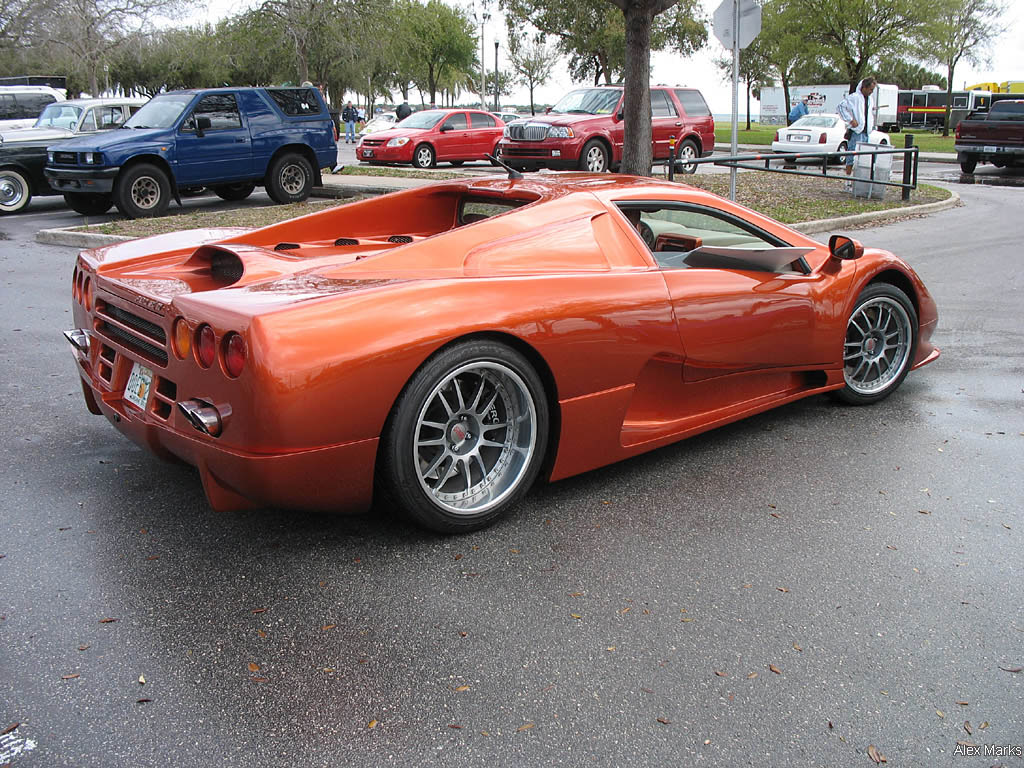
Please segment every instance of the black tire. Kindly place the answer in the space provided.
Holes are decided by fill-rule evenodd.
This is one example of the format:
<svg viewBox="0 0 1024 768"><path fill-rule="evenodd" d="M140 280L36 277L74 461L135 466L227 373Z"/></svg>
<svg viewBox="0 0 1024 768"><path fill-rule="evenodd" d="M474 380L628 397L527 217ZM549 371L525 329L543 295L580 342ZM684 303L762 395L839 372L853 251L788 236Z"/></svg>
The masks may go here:
<svg viewBox="0 0 1024 768"><path fill-rule="evenodd" d="M460 160L452 160L454 161L449 161L451 166L456 167L461 167L464 163L464 161Z"/></svg>
<svg viewBox="0 0 1024 768"><path fill-rule="evenodd" d="M239 182L239 183L217 186L212 188L215 194L222 199L230 201L238 201L246 199L251 195L255 188L255 184L251 182Z"/></svg>
<svg viewBox="0 0 1024 768"><path fill-rule="evenodd" d="M579 160L579 170L595 173L599 173L608 172L610 165L610 159L608 150L604 143L596 139L592 139L585 144L581 152Z"/></svg>
<svg viewBox="0 0 1024 768"><path fill-rule="evenodd" d="M699 152L696 144L691 139L686 139L680 145L677 153L677 157L681 162L677 162L675 172L685 174L694 174L697 170L697 165L691 162L687 162L699 157Z"/></svg>
<svg viewBox="0 0 1024 768"><path fill-rule="evenodd" d="M70 208L81 215L90 216L94 216L104 214L112 207L113 203L111 195L66 192L64 195L65 202Z"/></svg>
<svg viewBox="0 0 1024 768"><path fill-rule="evenodd" d="M489 160L490 164L494 167L500 167L500 163L497 161L501 159L500 150L500 143L496 144L491 154L494 159Z"/></svg>
<svg viewBox="0 0 1024 768"><path fill-rule="evenodd" d="M293 152L289 152L281 155L272 162L268 170L265 185L267 193L275 203L284 204L299 202L306 200L311 193L314 183L313 170L309 161L301 155Z"/></svg>
<svg viewBox="0 0 1024 768"><path fill-rule="evenodd" d="M844 388L835 392L837 398L849 404L864 405L875 403L887 397L900 386L913 364L918 342L918 316L911 301L903 291L889 284L875 283L864 289L858 298L849 318L843 346L844 377L846 381Z"/></svg>
<svg viewBox="0 0 1024 768"><path fill-rule="evenodd" d="M966 154L960 162L960 166L963 173L968 174L973 174L977 164L977 159L974 157Z"/></svg>
<svg viewBox="0 0 1024 768"><path fill-rule="evenodd" d="M0 214L18 213L27 207L32 197L31 187L26 177L21 171L9 168L0 170Z"/></svg>
<svg viewBox="0 0 1024 768"><path fill-rule="evenodd" d="M543 462L548 433L549 417L544 387L534 368L522 354L500 343L489 341L466 341L444 349L424 363L407 384L393 408L384 429L379 456L378 488L416 523L442 533L470 532L491 524L511 508L535 482Z"/></svg>
<svg viewBox="0 0 1024 768"><path fill-rule="evenodd" d="M130 218L159 217L165 214L170 203L171 191L169 180L163 170L149 163L139 163L128 168L120 174L115 184L114 201L121 213Z"/></svg>
<svg viewBox="0 0 1024 768"><path fill-rule="evenodd" d="M845 140L840 142L837 148L837 154L829 156L828 161L831 164L843 164L845 161L845 156L844 154L848 147L848 144Z"/></svg>
<svg viewBox="0 0 1024 768"><path fill-rule="evenodd" d="M432 147L428 144L421 144L414 149L412 162L413 166L422 169L429 169L436 167L436 154Z"/></svg>

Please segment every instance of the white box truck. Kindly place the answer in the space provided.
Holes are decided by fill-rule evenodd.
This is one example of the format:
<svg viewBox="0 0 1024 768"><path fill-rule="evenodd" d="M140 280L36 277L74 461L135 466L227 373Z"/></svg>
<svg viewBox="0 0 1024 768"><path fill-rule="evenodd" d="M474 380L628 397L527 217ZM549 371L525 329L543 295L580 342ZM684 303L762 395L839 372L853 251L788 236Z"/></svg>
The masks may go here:
<svg viewBox="0 0 1024 768"><path fill-rule="evenodd" d="M789 106L784 104L784 90L780 87L761 88L760 123L786 125L789 111L806 96L808 100L808 110L810 114L837 112L839 103L849 92L849 85L820 85L791 86L789 90L790 100ZM878 84L876 91L876 124L879 130L887 131L898 130L897 117L897 109L898 85Z"/></svg>

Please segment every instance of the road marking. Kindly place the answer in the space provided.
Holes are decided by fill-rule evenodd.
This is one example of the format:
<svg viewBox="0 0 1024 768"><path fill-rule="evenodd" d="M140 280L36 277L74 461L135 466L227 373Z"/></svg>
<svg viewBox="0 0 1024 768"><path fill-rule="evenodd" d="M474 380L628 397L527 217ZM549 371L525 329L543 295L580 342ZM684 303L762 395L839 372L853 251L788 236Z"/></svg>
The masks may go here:
<svg viewBox="0 0 1024 768"><path fill-rule="evenodd" d="M17 729L0 737L0 763L8 763L16 757L24 753L32 750L36 748L36 742L25 738L18 734Z"/></svg>

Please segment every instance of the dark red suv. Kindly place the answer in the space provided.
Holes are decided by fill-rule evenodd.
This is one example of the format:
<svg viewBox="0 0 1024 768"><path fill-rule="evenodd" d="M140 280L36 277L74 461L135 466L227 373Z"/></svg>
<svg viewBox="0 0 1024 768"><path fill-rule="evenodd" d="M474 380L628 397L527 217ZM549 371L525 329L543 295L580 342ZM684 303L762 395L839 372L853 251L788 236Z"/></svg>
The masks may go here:
<svg viewBox="0 0 1024 768"><path fill-rule="evenodd" d="M599 172L617 168L621 162L623 141L623 88L619 86L598 86L576 89L566 95L545 114L514 122L506 126L500 145L501 160L519 170L534 170L541 167ZM686 161L712 154L714 144L714 120L698 89L659 86L650 88L652 115L654 160L668 159L672 138L678 143L677 155L688 173L695 171L696 165L686 165Z"/></svg>

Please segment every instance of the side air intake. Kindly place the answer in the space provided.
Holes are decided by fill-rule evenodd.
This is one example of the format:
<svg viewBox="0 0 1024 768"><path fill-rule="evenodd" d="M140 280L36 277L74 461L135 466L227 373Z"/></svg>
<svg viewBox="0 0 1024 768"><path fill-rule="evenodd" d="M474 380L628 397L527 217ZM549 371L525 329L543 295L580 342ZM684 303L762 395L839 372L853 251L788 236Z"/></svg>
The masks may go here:
<svg viewBox="0 0 1024 768"><path fill-rule="evenodd" d="M388 242L404 244L413 242L413 237L406 235L393 235L388 238Z"/></svg>

